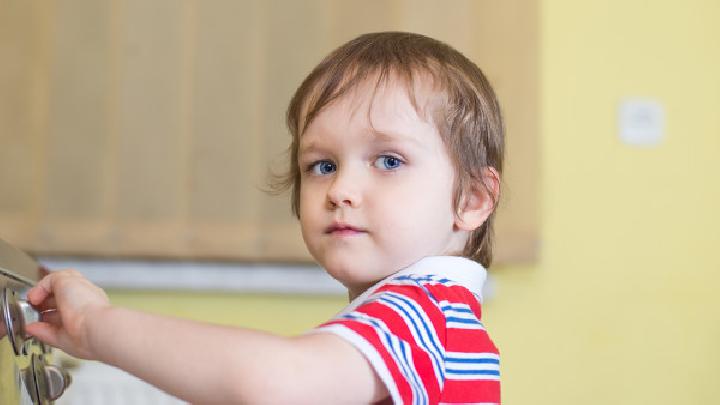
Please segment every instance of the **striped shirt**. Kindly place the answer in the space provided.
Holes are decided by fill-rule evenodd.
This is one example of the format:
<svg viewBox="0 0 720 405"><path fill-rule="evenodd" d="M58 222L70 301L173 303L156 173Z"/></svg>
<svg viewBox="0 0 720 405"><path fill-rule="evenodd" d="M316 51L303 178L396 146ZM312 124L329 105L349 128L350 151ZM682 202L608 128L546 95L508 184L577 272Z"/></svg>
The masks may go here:
<svg viewBox="0 0 720 405"><path fill-rule="evenodd" d="M470 403L477 404L500 403L499 354L481 321L481 289L486 276L486 270L477 263L461 257L439 256L425 258L385 279L366 291L335 317L317 328L314 332L327 332L335 334L346 340L363 353L387 388L394 404L435 404Z"/></svg>

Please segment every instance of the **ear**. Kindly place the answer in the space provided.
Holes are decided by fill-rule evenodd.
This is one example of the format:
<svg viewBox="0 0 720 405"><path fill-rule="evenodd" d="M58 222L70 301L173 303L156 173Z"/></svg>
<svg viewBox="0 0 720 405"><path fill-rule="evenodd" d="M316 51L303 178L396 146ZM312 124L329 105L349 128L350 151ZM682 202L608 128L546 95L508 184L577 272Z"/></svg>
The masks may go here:
<svg viewBox="0 0 720 405"><path fill-rule="evenodd" d="M455 221L455 227L459 230L468 231L472 231L480 227L494 211L495 205L499 198L500 192L500 176L496 169L492 167L483 168L482 175L482 182L485 184L470 184L466 190L462 190L462 195Z"/></svg>

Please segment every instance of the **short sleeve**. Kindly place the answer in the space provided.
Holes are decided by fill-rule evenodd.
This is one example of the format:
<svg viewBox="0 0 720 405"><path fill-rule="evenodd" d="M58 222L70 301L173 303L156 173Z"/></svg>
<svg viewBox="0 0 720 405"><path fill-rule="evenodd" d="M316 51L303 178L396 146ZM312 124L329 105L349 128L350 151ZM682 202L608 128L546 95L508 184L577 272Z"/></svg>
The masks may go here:
<svg viewBox="0 0 720 405"><path fill-rule="evenodd" d="M393 403L400 404L434 404L439 403L445 379L445 344L446 320L438 304L420 283L406 279L391 282L380 287L352 311L340 315L317 328L314 332L328 332L337 335L352 344L364 355L388 389Z"/></svg>

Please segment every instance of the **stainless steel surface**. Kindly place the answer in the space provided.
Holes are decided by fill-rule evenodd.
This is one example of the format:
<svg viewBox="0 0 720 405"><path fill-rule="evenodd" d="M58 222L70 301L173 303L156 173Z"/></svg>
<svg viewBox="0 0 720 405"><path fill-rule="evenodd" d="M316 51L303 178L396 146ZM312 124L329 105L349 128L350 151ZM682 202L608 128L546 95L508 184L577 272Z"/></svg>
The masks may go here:
<svg viewBox="0 0 720 405"><path fill-rule="evenodd" d="M47 365L44 369L44 375L46 380L47 392L47 397L51 400L58 399L72 382L72 377L67 371L57 366L51 365Z"/></svg>
<svg viewBox="0 0 720 405"><path fill-rule="evenodd" d="M42 354L34 353L31 356L31 362L30 366L25 373L25 382L26 388L32 399L33 403L41 405L52 404L54 400L58 399L69 385L72 379L66 371L54 365L49 365Z"/></svg>
<svg viewBox="0 0 720 405"><path fill-rule="evenodd" d="M33 404L43 404L40 394L37 379L37 373L42 371L40 370L36 370L37 364L33 356L31 360L30 366L24 369L23 374L24 380L24 384L25 388L31 399Z"/></svg>
<svg viewBox="0 0 720 405"><path fill-rule="evenodd" d="M40 265L28 255L24 252L18 249L1 239L0 240L0 274L29 286L30 286L39 280L41 271Z"/></svg>
<svg viewBox="0 0 720 405"><path fill-rule="evenodd" d="M19 328L15 327L21 315L19 306L7 303L11 300L11 294L6 294L6 290L12 292L12 296L23 293L24 289L17 287L17 282L13 279L0 275L0 292L2 296L0 300L0 326L0 361L0 404L5 405L27 405L37 403L33 398L31 392L27 390L27 382L32 379L32 370L27 348L22 345L22 340L19 334Z"/></svg>
<svg viewBox="0 0 720 405"><path fill-rule="evenodd" d="M0 292L0 304L2 307L2 313L4 320L4 332L7 337L16 356L21 355L21 350L23 339L20 331L22 319L19 305L18 305L15 291L9 288L3 288Z"/></svg>
<svg viewBox="0 0 720 405"><path fill-rule="evenodd" d="M29 338L25 330L26 325L39 320L39 313L28 303L24 300L18 298L18 294L13 290L9 288L4 288L0 294L1 303L4 320L3 325L3 331L7 334L16 356L21 354L25 340Z"/></svg>
<svg viewBox="0 0 720 405"><path fill-rule="evenodd" d="M49 364L53 354L48 347L28 336L25 331L25 325L39 320L39 314L25 299L26 292L42 276L43 270L41 266L25 253L0 240L0 405L28 405L32 404L47 405L53 404L54 400L61 395L71 380L66 371L59 367Z"/></svg>

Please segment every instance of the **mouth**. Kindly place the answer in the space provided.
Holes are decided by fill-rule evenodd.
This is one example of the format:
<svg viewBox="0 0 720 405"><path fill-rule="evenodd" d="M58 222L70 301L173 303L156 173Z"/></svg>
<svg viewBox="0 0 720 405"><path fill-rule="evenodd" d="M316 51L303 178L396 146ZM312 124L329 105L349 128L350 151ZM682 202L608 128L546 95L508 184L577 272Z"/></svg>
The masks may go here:
<svg viewBox="0 0 720 405"><path fill-rule="evenodd" d="M367 230L362 228L357 227L347 224L339 223L335 223L330 226L326 228L325 233L330 235L347 236L355 235L363 233L367 233Z"/></svg>

